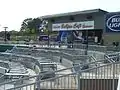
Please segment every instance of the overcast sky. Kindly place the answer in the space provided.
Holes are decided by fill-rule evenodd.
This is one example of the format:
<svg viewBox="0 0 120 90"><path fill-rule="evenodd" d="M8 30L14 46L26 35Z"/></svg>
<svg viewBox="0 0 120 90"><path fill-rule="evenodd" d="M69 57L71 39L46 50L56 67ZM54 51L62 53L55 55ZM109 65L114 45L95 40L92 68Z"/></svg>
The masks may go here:
<svg viewBox="0 0 120 90"><path fill-rule="evenodd" d="M8 30L19 30L22 22L24 19L29 18L40 17L40 16L53 14L69 12L78 11L93 9L101 8L102 9L111 12L116 11L120 11L120 0L0 0L0 31L5 30L1 27L7 26L8 28Z"/></svg>

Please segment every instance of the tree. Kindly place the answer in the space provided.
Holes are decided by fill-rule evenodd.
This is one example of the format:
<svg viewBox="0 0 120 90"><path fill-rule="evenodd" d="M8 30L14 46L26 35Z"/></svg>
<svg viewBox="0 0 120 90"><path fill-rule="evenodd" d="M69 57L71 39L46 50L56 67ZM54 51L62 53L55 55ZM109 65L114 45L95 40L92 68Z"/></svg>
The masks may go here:
<svg viewBox="0 0 120 90"><path fill-rule="evenodd" d="M5 32L6 31L1 31L0 33L0 37L4 37L5 35L4 36Z"/></svg>
<svg viewBox="0 0 120 90"><path fill-rule="evenodd" d="M10 36L11 36L9 32L7 32L7 40L10 40Z"/></svg>
<svg viewBox="0 0 120 90"><path fill-rule="evenodd" d="M16 36L18 35L18 31L12 30L9 32L11 34L9 35Z"/></svg>
<svg viewBox="0 0 120 90"><path fill-rule="evenodd" d="M31 31L32 34L35 34L35 30L33 28Z"/></svg>
<svg viewBox="0 0 120 90"><path fill-rule="evenodd" d="M32 33L32 30L36 30L33 32L38 33L39 31L40 24L42 23L42 22L40 18L34 18L33 20L28 22L28 27L31 31Z"/></svg>
<svg viewBox="0 0 120 90"><path fill-rule="evenodd" d="M27 31L25 30L29 29L31 34L33 31L34 29L35 31L33 32L38 33L39 31L40 24L42 23L42 22L40 18L36 18L32 19L33 18L28 18L24 20L21 25L21 30L19 31Z"/></svg>
<svg viewBox="0 0 120 90"><path fill-rule="evenodd" d="M25 31L28 27L28 23L31 22L32 22L32 18L28 18L26 19L22 22L20 31Z"/></svg>

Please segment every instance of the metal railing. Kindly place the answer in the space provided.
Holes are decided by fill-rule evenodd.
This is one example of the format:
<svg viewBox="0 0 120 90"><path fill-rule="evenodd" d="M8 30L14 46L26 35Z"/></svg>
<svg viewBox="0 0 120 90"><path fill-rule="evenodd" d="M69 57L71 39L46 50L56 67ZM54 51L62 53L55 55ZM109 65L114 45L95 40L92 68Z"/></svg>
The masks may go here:
<svg viewBox="0 0 120 90"><path fill-rule="evenodd" d="M53 73L55 73L55 77L48 79L41 80L41 75L44 76L46 74L50 74L50 72L42 73L39 75L34 76L26 78L21 79L17 81L6 82L1 84L0 85L1 86L5 88L2 90L16 90L20 89L27 90L34 90L35 88L48 89L70 89L87 90L116 90L117 81L119 73L120 68L119 61L115 62L113 59L108 56L107 55L107 59L108 63L104 63L105 60L98 60L97 62L93 56L92 59L95 62L92 62L72 67L66 68L67 69L58 70ZM66 57L70 57L67 59L71 59L71 54L65 53L62 54L57 51L58 52L53 52L49 50L48 51L42 50L45 52L44 55L46 54L50 54L52 52L51 56L56 55L60 55L60 54ZM61 74L62 71L67 72L66 70L74 71L72 69L76 68L74 67L80 67L80 70L76 71L77 72L72 72ZM35 57L27 55L13 54L13 56L22 57L30 58L34 58ZM6 84L12 84L10 83L14 84L14 88L8 89L6 88ZM82 69L83 66L87 66L86 65L90 66L90 67ZM8 55L12 55L10 54L5 53L1 55L3 55L7 54ZM40 77L40 79L37 79L37 77ZM111 84L111 88L109 87ZM26 53L28 53L27 50ZM92 65L94 64L95 66ZM27 83L25 82L28 81ZM73 58L72 59L73 61ZM78 59L79 61L79 58ZM104 87L106 88L103 88Z"/></svg>
<svg viewBox="0 0 120 90"><path fill-rule="evenodd" d="M33 50L35 49L23 48L18 48L17 50L12 53L19 54L23 54L24 53L26 55L30 55L36 57L41 57L39 56L43 57L41 56L46 57L50 57L48 58L55 56L59 56L63 58L67 58L66 59L74 61L75 60L83 60L83 61L91 57L92 58L91 56L93 55L88 55L84 55L84 51L82 51L78 49L37 49ZM95 53L96 55L96 52L93 52L93 54Z"/></svg>
<svg viewBox="0 0 120 90"><path fill-rule="evenodd" d="M28 44L24 43L19 42L21 43L15 43L17 44L10 42L9 42L5 44L4 45L8 44L7 45L9 44L10 45L22 46L31 47L35 46L39 46L39 48L49 48L47 47L52 48L63 48L61 47L67 48L67 46L71 46L72 44L73 48L86 49L86 45L85 44L77 43L70 44L66 44L60 43L62 44L58 43L53 42L55 43L50 43L48 46L48 43L43 43L41 44L40 42L26 43ZM119 51L120 50L120 46L116 47L111 45L112 46L108 46L96 45L91 45L89 43L88 47L88 50L97 51L103 52L112 51ZM3 43L1 44L3 45Z"/></svg>
<svg viewBox="0 0 120 90"><path fill-rule="evenodd" d="M24 44L31 45L39 45L44 47L45 46L53 47L60 46L64 46L67 45L65 46L69 45L66 43L63 43L50 41L48 45L48 41L34 41L30 42L22 41L11 41L3 42L5 41L0 41L0 44L11 44L22 45L20 44L24 45L22 44L26 45ZM93 44L89 43L90 48L94 50L98 50L102 51L107 50L113 51L114 50L120 50L120 45L116 46L118 47L114 46L113 45L112 43L106 46L100 45L96 45L94 42ZM75 41L73 44L69 44L74 46L72 47L76 48L82 48L82 50L85 46L85 44L80 43L82 42L75 43Z"/></svg>
<svg viewBox="0 0 120 90"><path fill-rule="evenodd" d="M55 71L55 73L57 77L63 77L62 79L63 79L62 81L59 80L59 82L58 83L62 83L63 82L63 80L65 80L66 81L65 78L67 78L67 76L66 77L63 77L64 76L67 75L67 74L60 74L60 72L63 72L63 71L66 72L66 70L69 70L70 69L70 70L76 67L82 67L82 66L69 67L70 68L62 69L62 70L57 70L57 71ZM20 85L20 82L22 82L21 84L23 83L24 84L23 82L27 80L32 80L33 78L36 79L36 77L38 77L38 75L35 76L29 77L28 78L24 78L16 81L11 81L11 82L2 83L2 84L0 84L0 87L1 85L4 85L4 88L6 84L11 84L11 83L14 83L15 85L14 86L16 85L16 83L18 83L19 82ZM68 77L69 78L68 81L69 83L72 83L72 82L69 82L69 80L73 80L74 78L76 78L76 75L73 74L72 73L68 73L68 75L70 75L70 77ZM90 64L94 64L95 62L88 63L90 65ZM43 73L39 75L44 75L45 73L44 74ZM96 61L96 63L101 61ZM42 80L42 83L44 80ZM65 86L67 88L68 86ZM49 74L49 72L47 72ZM5 88L4 90L6 90ZM64 84L61 84L64 85ZM104 60L103 61L104 61ZM86 64L87 65L87 64ZM63 78L64 78L64 79ZM70 79L71 78L71 79ZM53 80L53 79L52 79ZM76 81L76 80L75 80ZM35 81L34 81L35 82ZM35 83L34 83L35 84ZM45 84L45 83L44 83ZM73 84L72 85L73 85ZM45 86L46 87L46 86ZM60 86L59 86L60 87ZM70 86L71 87L71 86ZM12 89L11 89L12 90ZM15 90L16 90L16 89Z"/></svg>
<svg viewBox="0 0 120 90"><path fill-rule="evenodd" d="M38 90L43 89L47 89L45 90L52 89L72 89L77 90L75 89L82 90L116 90L117 86L117 81L120 69L117 68L120 68L120 64L119 66L118 62L113 62L115 63L110 63L106 64L96 67L89 68L84 70L80 70L76 72L74 72L67 74L60 75L62 74L60 74L55 77L49 79L41 80L31 83L27 84L23 84L19 86L13 87L15 88L7 89L8 90L15 90L19 89L28 90L33 90L39 85L41 86L38 89ZM34 89L33 88L34 86Z"/></svg>

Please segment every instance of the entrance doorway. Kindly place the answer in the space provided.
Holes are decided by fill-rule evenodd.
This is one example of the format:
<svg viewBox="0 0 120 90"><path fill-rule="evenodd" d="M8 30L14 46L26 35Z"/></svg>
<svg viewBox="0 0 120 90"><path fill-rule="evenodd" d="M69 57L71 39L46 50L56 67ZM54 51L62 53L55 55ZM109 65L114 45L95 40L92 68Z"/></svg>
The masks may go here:
<svg viewBox="0 0 120 90"><path fill-rule="evenodd" d="M88 35L88 42L91 43L101 43L102 36L103 32L103 30L87 30L89 31L85 30L83 31L82 32L82 37L84 38ZM87 33L88 33L89 34L87 34Z"/></svg>

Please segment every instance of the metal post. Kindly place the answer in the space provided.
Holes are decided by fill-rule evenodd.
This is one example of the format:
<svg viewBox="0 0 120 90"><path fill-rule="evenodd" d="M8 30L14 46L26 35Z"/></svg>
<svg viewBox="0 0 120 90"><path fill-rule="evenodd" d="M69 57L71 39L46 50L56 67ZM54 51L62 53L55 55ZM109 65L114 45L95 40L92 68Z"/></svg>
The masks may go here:
<svg viewBox="0 0 120 90"><path fill-rule="evenodd" d="M80 90L80 73L78 71L78 90Z"/></svg>
<svg viewBox="0 0 120 90"><path fill-rule="evenodd" d="M60 63L62 63L62 56L60 56Z"/></svg>
<svg viewBox="0 0 120 90"><path fill-rule="evenodd" d="M113 62L113 83L112 87L113 89L112 90L116 89L115 88L115 64Z"/></svg>
<svg viewBox="0 0 120 90"><path fill-rule="evenodd" d="M40 81L41 79L40 76L41 78L40 74L39 74L36 79L36 83L37 81L36 86L37 90L40 90Z"/></svg>
<svg viewBox="0 0 120 90"><path fill-rule="evenodd" d="M88 30L86 30L86 40L85 44L86 42L85 51L85 55L88 55ZM85 62L83 63L87 63L87 59L83 61ZM88 67L90 66L87 65L83 66L84 69L84 67Z"/></svg>
<svg viewBox="0 0 120 90"><path fill-rule="evenodd" d="M9 27L3 27L5 31L5 40L4 38L5 44L7 40L6 33L6 29Z"/></svg>
<svg viewBox="0 0 120 90"><path fill-rule="evenodd" d="M86 30L86 44L85 51L85 55L88 55L88 30Z"/></svg>
<svg viewBox="0 0 120 90"><path fill-rule="evenodd" d="M50 37L49 39L50 34L49 36L49 29L48 32L48 48L50 44Z"/></svg>

